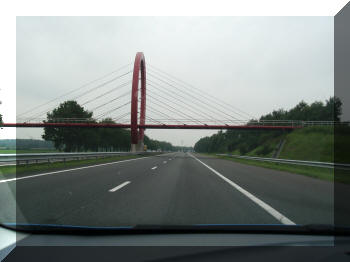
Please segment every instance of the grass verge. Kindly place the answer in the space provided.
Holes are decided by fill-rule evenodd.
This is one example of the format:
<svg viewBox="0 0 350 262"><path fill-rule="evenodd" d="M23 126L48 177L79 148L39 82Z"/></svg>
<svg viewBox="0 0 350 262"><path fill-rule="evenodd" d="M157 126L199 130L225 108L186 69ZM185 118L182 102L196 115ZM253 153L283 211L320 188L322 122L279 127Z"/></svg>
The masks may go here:
<svg viewBox="0 0 350 262"><path fill-rule="evenodd" d="M311 161L332 162L334 161L334 132L333 127L327 126L315 126L295 130L286 136L286 142L279 157L279 158Z"/></svg>
<svg viewBox="0 0 350 262"><path fill-rule="evenodd" d="M244 164L267 168L293 173L307 176L323 180L330 181L334 182L334 170L329 168L310 167L308 166L294 165L281 163L265 162L253 160L241 159L232 157L222 156L217 156L213 154L210 155L215 157L232 161ZM342 183L350 183L346 178L348 177L343 175L342 179ZM339 182L337 178L338 183Z"/></svg>
<svg viewBox="0 0 350 262"><path fill-rule="evenodd" d="M0 154L14 154L33 153L55 153L60 151L52 149L16 149L18 150L12 149L2 149L4 150L0 150Z"/></svg>
<svg viewBox="0 0 350 262"><path fill-rule="evenodd" d="M64 162L44 163L24 165L10 166L0 166L0 174L4 176L4 177L16 175L22 175L36 173L46 171L51 171L65 169L75 167L86 166L91 165L111 162L129 159L139 158L145 155L134 155L132 156L117 156L102 158L95 159L73 160Z"/></svg>

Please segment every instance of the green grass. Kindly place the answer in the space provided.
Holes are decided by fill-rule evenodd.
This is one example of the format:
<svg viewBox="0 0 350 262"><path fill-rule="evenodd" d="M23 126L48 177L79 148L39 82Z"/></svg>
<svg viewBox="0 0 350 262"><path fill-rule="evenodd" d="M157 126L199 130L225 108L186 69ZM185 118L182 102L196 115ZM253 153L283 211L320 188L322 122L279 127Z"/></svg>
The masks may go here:
<svg viewBox="0 0 350 262"><path fill-rule="evenodd" d="M334 154L333 150L334 142L334 136L333 127L321 126L317 127L309 127L296 130L290 133L286 137L286 142L279 157L285 159L304 160L309 161L334 162Z"/></svg>
<svg viewBox="0 0 350 262"><path fill-rule="evenodd" d="M245 164L261 167L273 169L307 176L323 180L330 181L334 182L334 169L324 168L314 167L295 165L267 162L263 162L254 160L240 159L231 157L223 156L218 156L214 155L216 157L236 162L240 163ZM343 182L348 181L344 175L341 181Z"/></svg>
<svg viewBox="0 0 350 262"><path fill-rule="evenodd" d="M246 154L247 156L251 156L268 157L272 157L278 145L279 144L282 137L283 136L277 136L279 137L274 137L269 139L263 144L257 147L251 151ZM258 153L266 144L270 149L271 151L267 154L258 154Z"/></svg>
<svg viewBox="0 0 350 262"><path fill-rule="evenodd" d="M269 138L263 143L246 154L248 156L272 157L281 139L285 138L286 140L279 158L310 161L333 162L334 160L334 154L333 150L334 146L334 128L329 126L315 126L295 130L285 135ZM337 149L342 149L342 152L347 152L345 148L349 148L349 136L344 133L343 136L338 135ZM266 154L257 154L265 146L269 147L272 150ZM241 155L238 149L231 154ZM345 153L340 154L340 156L348 155Z"/></svg>
<svg viewBox="0 0 350 262"><path fill-rule="evenodd" d="M16 175L36 173L39 172L57 170L69 168L104 163L129 159L132 159L142 157L142 155L135 155L133 156L116 156L112 157L95 159L75 160L68 161L65 163L61 162L47 163L32 164L26 165L10 166L6 166L0 167L0 175L6 176L16 174Z"/></svg>
<svg viewBox="0 0 350 262"><path fill-rule="evenodd" d="M13 149L2 149L4 150L0 150L0 154L13 154L18 153L16 154L29 153L53 153L58 152L57 150L53 149L27 149L25 150L21 149L17 150Z"/></svg>
<svg viewBox="0 0 350 262"><path fill-rule="evenodd" d="M16 153L16 150L4 149L5 150L0 150L0 154L11 154Z"/></svg>
<svg viewBox="0 0 350 262"><path fill-rule="evenodd" d="M233 155L240 155L240 151L237 149L233 151L230 153Z"/></svg>
<svg viewBox="0 0 350 262"><path fill-rule="evenodd" d="M350 147L350 127L343 126L339 127L325 126L314 126L295 130L287 134L268 139L262 144L246 154L249 156L258 156L256 153L266 145L271 148L275 148L283 136L285 136L286 142L279 157L283 159L289 159L311 161L346 163L350 163L350 157L348 150ZM334 176L334 170L332 169L286 164L275 163L225 157L220 157L233 161L239 162L245 164L252 165L299 174L323 180L350 184L350 170L336 170ZM241 155L238 149L230 153L236 155ZM265 155L260 155L260 157L271 157L273 152ZM212 156L214 154L206 154ZM336 137L333 136L336 132ZM336 151L334 153L334 146Z"/></svg>

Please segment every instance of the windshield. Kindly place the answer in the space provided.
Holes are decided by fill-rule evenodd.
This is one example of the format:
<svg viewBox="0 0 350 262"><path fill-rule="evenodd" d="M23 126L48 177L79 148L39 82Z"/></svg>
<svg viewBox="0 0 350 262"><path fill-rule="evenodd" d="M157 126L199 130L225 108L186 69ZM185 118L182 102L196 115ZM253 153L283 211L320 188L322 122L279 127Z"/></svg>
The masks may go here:
<svg viewBox="0 0 350 262"><path fill-rule="evenodd" d="M334 154L335 145L345 152L348 148L349 125L342 116L344 101L333 93L333 18L329 17L155 18L129 17L17 17L17 67L16 116L10 110L2 111L0 149L0 223L7 226L91 228L113 228L126 229L151 226L229 227L236 226L295 226L315 224L334 226L334 189L336 184L344 192L349 190L349 161ZM346 214L347 205L344 200L340 205ZM341 225L348 226L348 221L343 221Z"/></svg>

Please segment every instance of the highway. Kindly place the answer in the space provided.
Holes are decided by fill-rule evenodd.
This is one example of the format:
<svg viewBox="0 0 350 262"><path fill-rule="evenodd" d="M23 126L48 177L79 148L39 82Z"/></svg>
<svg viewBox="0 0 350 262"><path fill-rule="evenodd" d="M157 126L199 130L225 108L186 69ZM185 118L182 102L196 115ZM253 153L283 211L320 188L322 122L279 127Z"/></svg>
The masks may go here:
<svg viewBox="0 0 350 262"><path fill-rule="evenodd" d="M17 223L99 226L129 226L145 224L158 225L229 224L308 224L312 223L333 224L333 183L285 172L246 165L227 160L191 153L176 152L172 153L146 157L55 172L35 174L7 180L0 176L0 222L14 222L15 216L11 206L15 192L17 199Z"/></svg>

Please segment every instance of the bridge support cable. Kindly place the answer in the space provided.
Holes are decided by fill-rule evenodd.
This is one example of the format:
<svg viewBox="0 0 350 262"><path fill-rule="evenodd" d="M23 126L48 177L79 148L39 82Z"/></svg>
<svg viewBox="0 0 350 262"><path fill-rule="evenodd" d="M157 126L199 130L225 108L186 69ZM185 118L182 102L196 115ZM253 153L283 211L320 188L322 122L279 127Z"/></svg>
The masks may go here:
<svg viewBox="0 0 350 262"><path fill-rule="evenodd" d="M160 81L172 87L181 92L186 93L186 95L191 97L197 101L201 102L202 106L205 105L210 109L211 108L227 116L231 119L231 118L233 119L240 120L234 116L231 115L227 113L226 112L219 109L215 106L207 102L202 100L186 91L183 90L164 80L156 76L151 73L148 74Z"/></svg>
<svg viewBox="0 0 350 262"><path fill-rule="evenodd" d="M172 85L176 85L182 92L186 92L188 96L189 95L197 97L200 100L198 96L205 100L209 103L214 103L214 106L217 110L219 106L220 107L224 109L225 111L232 112L242 118L247 119L255 118L255 117L249 114L242 111L240 111L244 113L239 113L236 111L240 109L238 109L234 110L231 106L231 108L227 108L224 103L219 101L220 100L212 96L209 98L199 93L194 91L193 88L191 88L184 86L184 85L165 77L161 75L157 72L153 70L150 70L154 73L157 73L158 79L162 79L164 83L165 82L172 82ZM235 116L230 115L231 117L236 118ZM166 80L163 79L165 78Z"/></svg>
<svg viewBox="0 0 350 262"><path fill-rule="evenodd" d="M83 106L97 100L98 99L118 90L130 84L131 82L132 81L127 81L129 82L126 82L113 88L114 89L111 89L98 96L86 101L81 104Z"/></svg>
<svg viewBox="0 0 350 262"><path fill-rule="evenodd" d="M176 122L181 125L185 125L185 123L181 122L174 118L173 118L167 114L152 107L153 106L148 105L147 108L148 111L155 112L156 114L164 116L174 121L175 122Z"/></svg>
<svg viewBox="0 0 350 262"><path fill-rule="evenodd" d="M212 95L188 83L162 70L152 65L148 65L152 68L150 68L153 72L157 71L158 75L159 74L167 75L162 77L169 79L173 82L177 83L193 93L209 100L211 100L227 110L239 111L244 118L252 119L256 119L256 117L220 99L215 97Z"/></svg>
<svg viewBox="0 0 350 262"><path fill-rule="evenodd" d="M112 75L126 68L132 64L133 63L129 63L116 69L104 75L86 83L77 88L65 93L46 102L32 108L24 112L17 114L17 117L19 117L27 114L34 111L35 110L47 105L55 101L65 97L86 87Z"/></svg>
<svg viewBox="0 0 350 262"><path fill-rule="evenodd" d="M196 122L202 124L206 124L199 121L191 116L171 106L156 98L151 95L148 94L148 98L149 97L156 101L160 103L162 103L162 105L159 104L154 102L155 101L151 102L156 105L164 108L173 113L187 117L188 117L194 121L192 122ZM170 108L172 109L169 109Z"/></svg>
<svg viewBox="0 0 350 262"><path fill-rule="evenodd" d="M203 117L203 115L197 112L190 108L191 107L185 104L187 106L181 105L178 103L161 95L157 94L159 93L154 92L148 88L148 92L152 91L151 92L152 94L160 98L173 104L177 106L183 107L183 109L190 111L190 112L195 114L197 116L199 115ZM197 118L190 118L196 121L194 122L201 122L201 120ZM213 119L211 120L218 121L214 119Z"/></svg>
<svg viewBox="0 0 350 262"><path fill-rule="evenodd" d="M217 123L223 122L224 121L219 121L211 115L197 108L200 106L196 106L196 104L192 102L191 103L185 102L186 100L187 99L182 96L175 93L177 92L173 92L164 87L161 86L157 87L157 83L151 80L147 80L152 83L148 83L148 85L154 88L159 92L161 92L168 97L169 97L185 105L186 105L187 108L193 108L190 110L196 110L196 114L206 118L207 117ZM154 83L156 84L151 84Z"/></svg>
<svg viewBox="0 0 350 262"><path fill-rule="evenodd" d="M147 110L148 114L150 112L154 113L158 115L165 115L166 117L170 117L170 116L154 108L151 107L153 106L147 105ZM165 125L165 123L159 121L159 120L152 118L148 116L146 116L146 121L147 119L149 120L157 122L159 124ZM182 123L178 121L178 120L174 118L170 118L170 121L177 122L180 124L182 124ZM139 99L139 103L141 101L140 97Z"/></svg>
<svg viewBox="0 0 350 262"><path fill-rule="evenodd" d="M146 115L146 119L148 119L155 123L162 124L160 125L165 125L165 123L161 122L160 121L147 116Z"/></svg>
<svg viewBox="0 0 350 262"><path fill-rule="evenodd" d="M120 116L116 117L112 117L112 120L116 122L120 120L121 119L122 119L127 116L130 115L130 112L127 112L125 113ZM128 120L127 124L129 122Z"/></svg>
<svg viewBox="0 0 350 262"><path fill-rule="evenodd" d="M230 120L234 119L235 120L240 120L235 117L229 114L202 100L201 100L194 96L190 94L190 95L187 93L191 98L190 98L187 96L182 96L178 94L177 95L189 101L190 100L192 104L197 105L197 106L202 108L205 107L205 108L213 113L217 114L226 115L226 119L226 120ZM171 84L159 78L152 76L152 74L150 74L151 76L168 85L174 89L174 88L180 92L184 93L183 90L182 90ZM200 104L198 103L199 101L200 103ZM227 118L228 115L229 118ZM175 93L177 92L172 92Z"/></svg>
<svg viewBox="0 0 350 262"><path fill-rule="evenodd" d="M94 87L70 99L71 100L76 100L81 98L107 85L121 78L122 77L127 75L131 73L131 71L128 72L120 75L119 75ZM36 115L29 118L28 117L28 121L30 121L33 119L43 115L46 114L51 111L56 107L58 106L57 104L52 107L49 108L51 109L46 109L37 114Z"/></svg>
<svg viewBox="0 0 350 262"><path fill-rule="evenodd" d="M203 94L202 93L198 91L193 91L196 90L201 90L189 84L183 85L185 84L179 83L179 81L184 82L180 80L176 81L168 77L159 74L160 73L152 69L150 70L154 73L157 73L159 78L160 77L167 80L165 81L169 81L181 88L182 88L189 92L193 93L193 95L202 97L204 99L211 103L213 103L218 106L222 107L223 109L234 113L240 117L243 117L243 119L248 119L255 118L255 117L237 108L222 101L207 93L203 92ZM206 93L207 96L202 95ZM230 107L232 108L228 108L227 105Z"/></svg>
<svg viewBox="0 0 350 262"><path fill-rule="evenodd" d="M126 92L117 97L95 107L90 111L93 111L99 109L107 105L120 99L121 98L122 98L130 94L131 92L130 90Z"/></svg>
<svg viewBox="0 0 350 262"><path fill-rule="evenodd" d="M177 110L179 112L183 115L185 115L185 116L190 118L192 121L193 122L197 122L202 124L206 124L200 121L200 120L189 115L182 112L183 111ZM178 106L182 106L177 103L171 100L159 95L155 93L151 92L152 94L157 96L166 101L170 101L169 102L174 104ZM192 112L193 114L193 111L196 115L196 112L189 108L187 108L187 110ZM160 100L158 99L156 100L160 102ZM155 99L154 96L153 99ZM172 107L172 108L176 109L173 107ZM150 91L149 89L148 91Z"/></svg>
<svg viewBox="0 0 350 262"><path fill-rule="evenodd" d="M196 122L202 124L206 125L205 124L205 123L200 122L198 119L194 118L191 116L183 112L182 111L175 108L174 107L167 104L151 95L148 96L155 100L159 102L164 104L165 106L170 108L175 111L175 113L179 115L180 113L183 116L188 117L194 121L192 122Z"/></svg>
<svg viewBox="0 0 350 262"><path fill-rule="evenodd" d="M199 103L192 99L182 95L172 89L171 89L160 84L150 79L148 81L152 83L151 86L156 88L158 91L162 92L168 96L169 96L185 104L190 106L196 110L200 112L210 118L214 120L216 119L211 115L199 109L199 108L203 108L203 104L199 104ZM215 112L210 108L209 107L209 111L217 115L217 112ZM187 101L189 102L184 102Z"/></svg>
<svg viewBox="0 0 350 262"><path fill-rule="evenodd" d="M107 111L97 116L96 119L100 119L105 116L117 110L122 108L127 105L131 104L131 101L129 101L125 103L120 106L117 107Z"/></svg>
<svg viewBox="0 0 350 262"><path fill-rule="evenodd" d="M122 77L127 75L131 73L133 71L129 71L116 77L103 83L92 88L73 98L71 99L75 100L80 98L103 87L121 78Z"/></svg>

